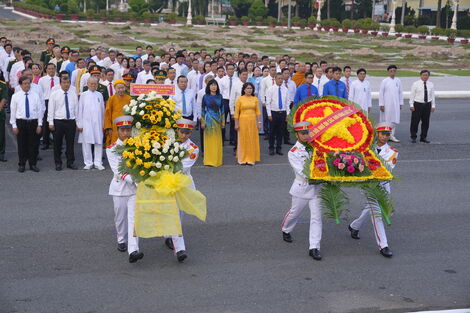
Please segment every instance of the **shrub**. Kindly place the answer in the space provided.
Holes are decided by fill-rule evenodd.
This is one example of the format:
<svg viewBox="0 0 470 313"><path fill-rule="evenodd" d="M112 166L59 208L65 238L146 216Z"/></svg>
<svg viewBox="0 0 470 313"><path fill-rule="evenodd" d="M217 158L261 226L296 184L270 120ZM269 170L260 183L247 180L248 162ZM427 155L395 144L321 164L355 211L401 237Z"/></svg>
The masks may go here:
<svg viewBox="0 0 470 313"><path fill-rule="evenodd" d="M194 22L198 24L202 24L205 23L205 17L201 15L198 15L194 17Z"/></svg>
<svg viewBox="0 0 470 313"><path fill-rule="evenodd" d="M389 32L390 27L387 25L381 25L380 27L381 31L385 32Z"/></svg>
<svg viewBox="0 0 470 313"><path fill-rule="evenodd" d="M267 24L271 24L275 25L277 24L277 20L276 18L272 16L268 16L265 21Z"/></svg>
<svg viewBox="0 0 470 313"><path fill-rule="evenodd" d="M451 39L455 39L455 38L457 34L457 30L451 29L447 29L446 32L447 37Z"/></svg>
<svg viewBox="0 0 470 313"><path fill-rule="evenodd" d="M457 33L458 36L461 37L466 38L464 39L469 39L470 37L470 30L458 30Z"/></svg>
<svg viewBox="0 0 470 313"><path fill-rule="evenodd" d="M444 35L445 31L445 30L441 28L436 27L432 29L431 30L431 34L435 36L437 36Z"/></svg>
<svg viewBox="0 0 470 313"><path fill-rule="evenodd" d="M301 27L305 27L307 24L307 20L305 19L301 19L298 21L298 25Z"/></svg>
<svg viewBox="0 0 470 313"><path fill-rule="evenodd" d="M247 16L242 16L240 19L240 20L242 23L246 23L250 22L250 18Z"/></svg>
<svg viewBox="0 0 470 313"><path fill-rule="evenodd" d="M238 22L239 20L236 16L232 15L228 17L228 21L231 22Z"/></svg>
<svg viewBox="0 0 470 313"><path fill-rule="evenodd" d="M349 19L344 19L341 24L342 24L342 27L345 28L351 28L352 26L352 21Z"/></svg>
<svg viewBox="0 0 470 313"><path fill-rule="evenodd" d="M417 29L417 30L421 35L425 35L429 32L429 28L427 26L423 25L421 27L420 25Z"/></svg>
<svg viewBox="0 0 470 313"><path fill-rule="evenodd" d="M257 17L261 17L261 19L265 17L267 17L266 16L268 12L268 8L265 7L264 3L260 0L255 0L251 5L248 11L248 16L249 16L251 20L255 20Z"/></svg>
<svg viewBox="0 0 470 313"><path fill-rule="evenodd" d="M395 26L395 30L397 33L401 33L405 31L405 26L404 26L400 24L399 24Z"/></svg>
<svg viewBox="0 0 470 313"><path fill-rule="evenodd" d="M308 21L309 26L310 25L314 25L317 24L317 20L315 16L310 16L307 21Z"/></svg>
<svg viewBox="0 0 470 313"><path fill-rule="evenodd" d="M168 22L172 21L177 19L177 14L175 13L168 13L170 14L166 14L164 18L165 21Z"/></svg>
<svg viewBox="0 0 470 313"><path fill-rule="evenodd" d="M337 28L341 27L341 24L337 19L333 18L331 20L331 26L334 27L339 27Z"/></svg>
<svg viewBox="0 0 470 313"><path fill-rule="evenodd" d="M417 30L415 26L411 25L409 25L405 27L405 31L408 33L416 33Z"/></svg>

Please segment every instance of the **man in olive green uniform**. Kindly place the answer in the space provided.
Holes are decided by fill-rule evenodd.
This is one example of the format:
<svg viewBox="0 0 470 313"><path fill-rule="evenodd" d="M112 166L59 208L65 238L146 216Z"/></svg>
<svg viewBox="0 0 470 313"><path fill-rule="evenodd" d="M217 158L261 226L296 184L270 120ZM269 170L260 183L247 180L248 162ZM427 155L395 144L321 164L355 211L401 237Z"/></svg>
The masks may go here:
<svg viewBox="0 0 470 313"><path fill-rule="evenodd" d="M55 40L53 38L49 38L46 42L47 46L47 49L46 49L41 52L40 61L43 68L44 68L44 65L49 63L49 62L53 56L53 48L55 44Z"/></svg>
<svg viewBox="0 0 470 313"><path fill-rule="evenodd" d="M98 81L100 81L101 73L101 67L97 65L96 65L89 68L89 72L91 77L95 77ZM105 105L107 101L109 97L109 95L107 89L107 87L102 84L99 83L98 86L97 91L101 93L103 97L105 103ZM83 92L87 91L88 89L87 85L83 88Z"/></svg>
<svg viewBox="0 0 470 313"><path fill-rule="evenodd" d="M0 80L0 160L1 162L5 162L7 161L5 157L5 122L6 116L4 107L7 101L8 95L8 88L6 82Z"/></svg>

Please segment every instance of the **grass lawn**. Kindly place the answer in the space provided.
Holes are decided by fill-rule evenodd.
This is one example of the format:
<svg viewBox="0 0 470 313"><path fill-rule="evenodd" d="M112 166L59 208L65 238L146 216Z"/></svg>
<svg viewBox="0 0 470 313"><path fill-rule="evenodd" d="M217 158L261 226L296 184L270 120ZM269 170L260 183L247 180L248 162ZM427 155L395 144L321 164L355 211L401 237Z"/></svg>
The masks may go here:
<svg viewBox="0 0 470 313"><path fill-rule="evenodd" d="M435 70L436 72L441 73L453 75L458 76L470 76L470 70ZM470 86L470 83L469 84Z"/></svg>
<svg viewBox="0 0 470 313"><path fill-rule="evenodd" d="M419 76L419 72L418 71L402 70L399 69L397 73L397 76L400 77L414 77ZM382 70L367 70L367 75L371 76L384 77L388 76L386 69Z"/></svg>

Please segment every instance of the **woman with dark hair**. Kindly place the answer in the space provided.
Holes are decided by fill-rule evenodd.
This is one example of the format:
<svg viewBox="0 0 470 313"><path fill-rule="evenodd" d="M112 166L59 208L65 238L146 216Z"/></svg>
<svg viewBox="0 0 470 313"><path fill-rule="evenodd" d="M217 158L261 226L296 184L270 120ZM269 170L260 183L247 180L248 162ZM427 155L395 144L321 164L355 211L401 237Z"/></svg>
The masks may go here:
<svg viewBox="0 0 470 313"><path fill-rule="evenodd" d="M33 78L32 83L38 84L39 79L42 77L42 69L41 65L36 63L33 63L29 65L29 67L32 71L33 75Z"/></svg>
<svg viewBox="0 0 470 313"><path fill-rule="evenodd" d="M243 85L241 95L236 101L235 106L235 113L234 117L235 123L235 129L238 133L237 155L238 163L241 164L245 164L254 165L256 161L260 161L260 154L259 137L258 133L261 128L260 114L260 110L258 98L254 95L255 89L254 85L248 82Z"/></svg>
<svg viewBox="0 0 470 313"><path fill-rule="evenodd" d="M239 61L238 64L235 75L236 75L237 78L238 76L238 72L239 74L240 70L246 69L245 62L243 61Z"/></svg>
<svg viewBox="0 0 470 313"><path fill-rule="evenodd" d="M225 128L224 113L224 106L222 102L222 97L217 81L214 78L207 83L206 92L202 99L201 112L201 128L204 129L204 165L217 167L223 165L223 153L222 132L222 128Z"/></svg>

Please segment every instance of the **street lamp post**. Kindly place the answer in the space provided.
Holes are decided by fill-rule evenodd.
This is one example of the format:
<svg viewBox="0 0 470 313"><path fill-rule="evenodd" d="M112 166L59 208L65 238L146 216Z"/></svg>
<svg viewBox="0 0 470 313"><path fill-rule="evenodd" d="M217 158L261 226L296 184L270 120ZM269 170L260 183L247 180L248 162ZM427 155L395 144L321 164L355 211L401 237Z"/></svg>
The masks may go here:
<svg viewBox="0 0 470 313"><path fill-rule="evenodd" d="M290 30L291 26L291 0L289 0L288 3L288 27Z"/></svg>
<svg viewBox="0 0 470 313"><path fill-rule="evenodd" d="M188 0L188 10L187 21L186 25L189 26L193 25L192 24L192 17L191 4L191 0Z"/></svg>
<svg viewBox="0 0 470 313"><path fill-rule="evenodd" d="M320 26L321 18L321 14L322 2L323 2L322 0L318 0L318 4L317 17L317 22L316 26L318 29L321 25Z"/></svg>
<svg viewBox="0 0 470 313"><path fill-rule="evenodd" d="M454 0L454 12L452 20L451 29L456 30L457 28L457 17L459 2L459 0Z"/></svg>
<svg viewBox="0 0 470 313"><path fill-rule="evenodd" d="M390 25L390 33L395 33L395 10L396 0L392 0L392 17Z"/></svg>

